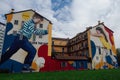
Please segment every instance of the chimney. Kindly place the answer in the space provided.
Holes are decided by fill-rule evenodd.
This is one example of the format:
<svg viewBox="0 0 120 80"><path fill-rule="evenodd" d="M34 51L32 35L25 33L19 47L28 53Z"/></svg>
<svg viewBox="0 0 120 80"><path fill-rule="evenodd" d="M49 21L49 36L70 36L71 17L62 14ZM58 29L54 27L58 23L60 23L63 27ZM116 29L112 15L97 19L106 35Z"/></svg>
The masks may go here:
<svg viewBox="0 0 120 80"><path fill-rule="evenodd" d="M104 22L98 21L98 25L102 24L103 26L104 24Z"/></svg>
<svg viewBox="0 0 120 80"><path fill-rule="evenodd" d="M102 22L99 20L98 23L98 25Z"/></svg>
<svg viewBox="0 0 120 80"><path fill-rule="evenodd" d="M14 11L14 9L11 9L11 13L15 12Z"/></svg>

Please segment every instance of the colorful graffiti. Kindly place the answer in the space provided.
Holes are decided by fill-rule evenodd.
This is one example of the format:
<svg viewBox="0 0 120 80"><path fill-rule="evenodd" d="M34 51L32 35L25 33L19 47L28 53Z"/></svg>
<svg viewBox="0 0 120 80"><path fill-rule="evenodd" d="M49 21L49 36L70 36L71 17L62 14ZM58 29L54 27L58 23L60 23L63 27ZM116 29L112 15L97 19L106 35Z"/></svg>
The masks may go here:
<svg viewBox="0 0 120 80"><path fill-rule="evenodd" d="M50 31L48 27L52 27L50 26L50 22L42 17L42 16L35 12L31 10L28 11L25 11L14 13L7 14L6 17L7 18L6 29L4 40L3 46L1 59L0 64L0 69L6 69L10 71L11 72L21 72L25 70L29 70L28 71L31 69L35 71L39 71L40 68L44 67L45 61L46 60L42 57L38 57L40 56L38 55L40 52L38 50L42 45L47 44L45 45L49 44L50 46L50 43L48 43L48 40L52 39L47 35L51 32ZM45 52L41 53L44 54L44 53ZM49 38L51 39L48 39ZM17 65L19 66L16 66Z"/></svg>
<svg viewBox="0 0 120 80"><path fill-rule="evenodd" d="M95 69L111 68L117 67L115 66L119 63L117 63L116 54L114 42L113 36L113 32L102 24L96 26L90 30L90 41L91 45L92 57L92 68Z"/></svg>

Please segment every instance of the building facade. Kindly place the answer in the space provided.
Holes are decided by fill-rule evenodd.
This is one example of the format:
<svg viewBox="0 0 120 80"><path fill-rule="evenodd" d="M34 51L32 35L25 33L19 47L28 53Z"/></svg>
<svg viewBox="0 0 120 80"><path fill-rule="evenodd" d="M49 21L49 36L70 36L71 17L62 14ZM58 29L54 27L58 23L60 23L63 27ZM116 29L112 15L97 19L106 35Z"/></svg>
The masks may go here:
<svg viewBox="0 0 120 80"><path fill-rule="evenodd" d="M3 47L4 40L5 32L5 28L6 30L5 24L4 24L0 22L0 60L1 58Z"/></svg>
<svg viewBox="0 0 120 80"><path fill-rule="evenodd" d="M37 29L42 30L46 30L49 32L45 35L37 34L32 34L32 36L29 40L29 41L36 50L36 53L34 58L32 62L31 69L32 67L33 71L39 71L40 67L43 67L45 62L45 59L42 57L40 56L43 54L47 51L48 56L51 56L51 47L52 41L50 40L52 40L51 36L52 30L52 25L51 21L50 21L46 18L41 15L35 11L31 9L30 10L26 10L17 12L14 12L13 8L12 11L10 13L6 14L5 15L7 24L6 22L5 30L3 26L0 26L1 29L0 30L3 30L3 28L5 32L3 32L3 34L5 33L3 42L1 43L0 44L4 46L3 47L1 50L2 50L2 54L5 54L7 50L11 47L12 43L14 43L15 37L18 34L20 29L21 29L23 25L26 25L27 21L29 21L33 19L33 16L37 14L37 15L42 16L40 17L44 20L43 21L35 26L35 30ZM10 59L9 59L2 64L0 65L0 69L6 69L10 71L11 72L22 72L23 70L23 66L25 66L24 62L28 54L26 51L21 48L17 51L17 52L10 57ZM45 50L44 51L42 50L41 49L41 48ZM30 24L29 22L28 26ZM29 33L29 28L28 31ZM17 47L17 44L16 45Z"/></svg>
<svg viewBox="0 0 120 80"><path fill-rule="evenodd" d="M101 69L116 68L118 66L116 52L115 46L114 42L113 31L109 29L109 28L104 25L104 23L99 23L96 26L87 28L86 31L82 32L83 33L78 33L76 36L71 39L67 39L53 38L54 43L53 46L52 52L54 59L59 60L65 60L69 62L69 61L73 61L72 65L73 64L75 63L74 67L76 68L74 69ZM62 40L64 43L64 39L66 41L66 45L62 46L61 47ZM65 52L64 50L65 47ZM56 46L57 44L57 48Z"/></svg>
<svg viewBox="0 0 120 80"><path fill-rule="evenodd" d="M53 53L52 57L54 60L65 61L67 62L65 63L70 65L70 68L71 66L73 70L75 69L79 70L86 69L91 69L91 64L92 66L91 62L91 58L89 52L88 37L88 30L85 31L81 33L78 33L76 36L70 39L58 38L52 38L53 43L52 46L52 55ZM66 68L69 67L69 66L66 66ZM62 44L65 43L64 45ZM58 51L59 49L59 53Z"/></svg>
<svg viewBox="0 0 120 80"><path fill-rule="evenodd" d="M118 66L117 59L116 49L115 46L113 34L113 31L109 29L109 28L104 25L104 23L100 23L94 27L91 29L90 29L89 33L90 41L89 41L91 45L90 46L90 53L92 56L92 68L95 69L111 68L116 68Z"/></svg>
<svg viewBox="0 0 120 80"><path fill-rule="evenodd" d="M102 69L115 68L118 66L117 59L116 51L113 34L113 33L114 32L104 25L104 23L99 23L95 26L91 27L89 27L84 31L80 33L79 33L74 37L70 39L68 38L52 38L52 23L46 18L42 16L43 20L43 21L35 26L35 29L46 30L48 30L48 34L44 35L32 34L32 36L29 40L29 41L36 50L35 58L33 59L31 67L32 71L38 72L41 71L41 72L46 71L54 71L73 70L94 69ZM12 12L5 15L6 17L6 25L0 23L0 51L1 55L5 54L5 53L11 46L15 39L15 35L17 34L24 24L26 22L32 19L34 14L39 14L33 10L30 9L30 10L21 11L17 12ZM25 64L24 63L25 59L28 54L25 50L21 49L19 49L16 53L11 56L10 59L9 59L2 64L0 64L0 69L5 70L3 69L8 70L11 72L24 72L23 68ZM40 13L39 16L41 16Z"/></svg>

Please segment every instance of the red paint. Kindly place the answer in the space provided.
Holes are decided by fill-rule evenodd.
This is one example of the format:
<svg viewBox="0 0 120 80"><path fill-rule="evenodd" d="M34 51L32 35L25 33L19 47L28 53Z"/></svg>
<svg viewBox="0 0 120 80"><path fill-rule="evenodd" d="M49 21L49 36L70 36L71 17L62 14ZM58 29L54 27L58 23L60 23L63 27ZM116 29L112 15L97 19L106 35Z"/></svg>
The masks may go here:
<svg viewBox="0 0 120 80"><path fill-rule="evenodd" d="M44 68L43 68L39 70L43 72L44 71L55 71L68 70L74 70L74 69L68 62L68 61L65 61L63 62L66 62L67 62L67 66L68 67L61 67L61 63L62 61L53 59L52 60L51 56L48 56L48 45L44 45L40 46L40 48L38 50L38 56L40 57L44 57L45 59L45 64Z"/></svg>
<svg viewBox="0 0 120 80"><path fill-rule="evenodd" d="M46 57L48 53L48 45L43 45L39 47L38 52L38 57Z"/></svg>
<svg viewBox="0 0 120 80"><path fill-rule="evenodd" d="M112 45L114 45L114 41L112 40L113 34L113 33L109 28L105 27L105 30L108 32L110 41Z"/></svg>

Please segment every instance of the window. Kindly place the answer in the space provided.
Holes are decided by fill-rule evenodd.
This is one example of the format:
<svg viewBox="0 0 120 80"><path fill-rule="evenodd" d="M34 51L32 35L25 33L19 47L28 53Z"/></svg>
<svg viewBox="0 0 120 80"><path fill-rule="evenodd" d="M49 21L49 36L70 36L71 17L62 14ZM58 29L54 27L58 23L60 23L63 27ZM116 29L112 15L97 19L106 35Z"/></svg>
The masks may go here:
<svg viewBox="0 0 120 80"><path fill-rule="evenodd" d="M21 26L25 25L24 24L24 21L22 21Z"/></svg>
<svg viewBox="0 0 120 80"><path fill-rule="evenodd" d="M110 55L112 55L112 52L110 48Z"/></svg>
<svg viewBox="0 0 120 80"><path fill-rule="evenodd" d="M88 46L88 42L86 40L85 45L87 48Z"/></svg>
<svg viewBox="0 0 120 80"><path fill-rule="evenodd" d="M89 56L88 49L86 52L86 56L88 57Z"/></svg>
<svg viewBox="0 0 120 80"><path fill-rule="evenodd" d="M39 38L42 38L42 35L39 35Z"/></svg>
<svg viewBox="0 0 120 80"><path fill-rule="evenodd" d="M16 25L18 25L18 20L15 20L14 23Z"/></svg>
<svg viewBox="0 0 120 80"><path fill-rule="evenodd" d="M37 35L33 34L33 41L36 41L36 36Z"/></svg>
<svg viewBox="0 0 120 80"><path fill-rule="evenodd" d="M54 41L52 41L52 45L54 45Z"/></svg>
<svg viewBox="0 0 120 80"><path fill-rule="evenodd" d="M84 66L84 63L83 62L79 62L79 66L82 67Z"/></svg>
<svg viewBox="0 0 120 80"><path fill-rule="evenodd" d="M39 28L43 28L43 24L39 24Z"/></svg>
<svg viewBox="0 0 120 80"><path fill-rule="evenodd" d="M72 46L71 48L71 52L73 50Z"/></svg>
<svg viewBox="0 0 120 80"><path fill-rule="evenodd" d="M80 34L79 39L81 39L81 35Z"/></svg>
<svg viewBox="0 0 120 80"><path fill-rule="evenodd" d="M72 46L71 48L71 52L73 50Z"/></svg>
<svg viewBox="0 0 120 80"><path fill-rule="evenodd" d="M86 39L87 35L85 32L83 35L84 39Z"/></svg>
<svg viewBox="0 0 120 80"><path fill-rule="evenodd" d="M96 56L96 60L99 60L99 58L100 57Z"/></svg>
<svg viewBox="0 0 120 80"><path fill-rule="evenodd" d="M61 62L61 67L67 67L67 63L65 62Z"/></svg>
<svg viewBox="0 0 120 80"><path fill-rule="evenodd" d="M80 53L76 52L76 56L79 56L79 54Z"/></svg>
<svg viewBox="0 0 120 80"><path fill-rule="evenodd" d="M13 30L13 34L16 35L17 33L17 31L15 30Z"/></svg>
<svg viewBox="0 0 120 80"><path fill-rule="evenodd" d="M83 51L81 56L84 56L84 53L86 52Z"/></svg>
<svg viewBox="0 0 120 80"><path fill-rule="evenodd" d="M64 53L64 48L62 48L62 52Z"/></svg>
<svg viewBox="0 0 120 80"><path fill-rule="evenodd" d="M83 41L81 44L81 47L85 46L84 45Z"/></svg>
<svg viewBox="0 0 120 80"><path fill-rule="evenodd" d="M101 48L99 47L98 46L99 54L101 54Z"/></svg>

